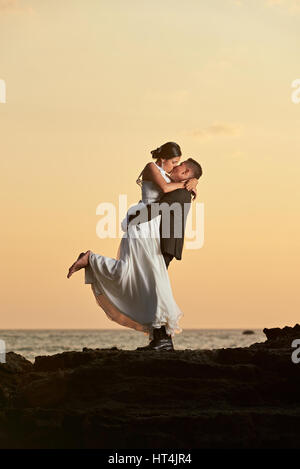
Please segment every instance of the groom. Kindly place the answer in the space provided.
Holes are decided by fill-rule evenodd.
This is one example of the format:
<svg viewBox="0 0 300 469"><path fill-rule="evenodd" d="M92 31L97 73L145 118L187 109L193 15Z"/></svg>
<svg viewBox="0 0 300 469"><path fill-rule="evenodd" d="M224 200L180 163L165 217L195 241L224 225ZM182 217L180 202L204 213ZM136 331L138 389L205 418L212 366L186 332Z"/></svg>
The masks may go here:
<svg viewBox="0 0 300 469"><path fill-rule="evenodd" d="M142 220L149 220L161 214L160 233L160 240L161 250L167 269L174 256L177 260L181 260L184 241L184 235L187 216L190 208L191 200L191 192L184 188L166 193L162 196L158 204L150 204L146 206L144 213L141 211L129 217L129 225L137 224ZM199 179L202 174L202 169L199 163L190 158L173 168L170 174L173 182L179 182L188 179L195 178ZM158 328L153 328L153 340L145 347L139 347L135 350L174 350L172 337L166 333L165 326ZM167 216L162 204L166 204L170 207ZM166 231L166 223L170 225ZM181 209L176 210L175 205Z"/></svg>

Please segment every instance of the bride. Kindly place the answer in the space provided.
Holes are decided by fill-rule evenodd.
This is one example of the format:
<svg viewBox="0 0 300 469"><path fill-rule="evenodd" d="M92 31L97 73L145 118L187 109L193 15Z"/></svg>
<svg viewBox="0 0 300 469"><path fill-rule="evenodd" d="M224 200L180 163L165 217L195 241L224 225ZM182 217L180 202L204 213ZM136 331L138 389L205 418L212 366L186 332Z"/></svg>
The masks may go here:
<svg viewBox="0 0 300 469"><path fill-rule="evenodd" d="M89 250L81 253L69 270L67 278L80 269L85 267L85 284L90 284L97 303L111 320L123 326L131 328L149 335L149 341L154 339L155 331L164 327L164 331L171 339L175 334L182 331L178 323L183 314L174 299L165 261L160 248L160 215L144 223L127 227L126 221L131 213L150 203L158 202L163 194L181 188L195 192L198 179L194 178L174 183L169 175L178 164L181 156L181 150L178 144L170 141L155 150L151 151L152 156L156 161L147 164L136 181L142 187L142 200L135 206L129 209L125 219L122 223L123 234L116 259L97 254ZM172 339L168 344L167 349L173 350Z"/></svg>

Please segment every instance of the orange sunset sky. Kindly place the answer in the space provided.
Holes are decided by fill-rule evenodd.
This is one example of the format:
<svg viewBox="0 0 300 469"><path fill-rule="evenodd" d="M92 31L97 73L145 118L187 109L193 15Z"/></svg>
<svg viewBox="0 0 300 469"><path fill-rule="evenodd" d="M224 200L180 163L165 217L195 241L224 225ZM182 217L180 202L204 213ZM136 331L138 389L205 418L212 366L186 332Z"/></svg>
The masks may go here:
<svg viewBox="0 0 300 469"><path fill-rule="evenodd" d="M0 0L0 78L6 82L6 103L0 103L1 209L1 328L122 328L109 320L97 305L89 285L85 285L83 270L66 279L68 269L80 252L89 250L115 258L120 239L100 239L96 233L96 207L102 202L118 203L119 194L127 194L129 205L140 200L140 191L135 181L142 168L151 158L150 151L168 141L180 143L184 158L193 156L203 167L203 176L199 181L197 203L204 203L204 245L198 250L184 250L182 262L172 261L169 271L175 298L184 313L181 328L257 328L293 325L299 321L299 265L300 243L299 199L300 161L300 104L292 103L292 81L300 77L300 0L186 0Z"/></svg>

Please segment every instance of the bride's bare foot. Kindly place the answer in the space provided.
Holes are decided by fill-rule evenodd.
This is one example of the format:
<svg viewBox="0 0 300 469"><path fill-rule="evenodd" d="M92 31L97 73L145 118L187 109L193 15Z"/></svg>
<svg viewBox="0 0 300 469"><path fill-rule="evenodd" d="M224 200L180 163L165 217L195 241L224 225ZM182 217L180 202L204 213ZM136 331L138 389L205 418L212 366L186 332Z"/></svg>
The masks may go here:
<svg viewBox="0 0 300 469"><path fill-rule="evenodd" d="M70 278L73 273L87 266L89 261L89 256L90 250L88 250L85 254L84 252L80 253L80 254L77 259L72 265L69 269L69 271L67 277L68 278Z"/></svg>

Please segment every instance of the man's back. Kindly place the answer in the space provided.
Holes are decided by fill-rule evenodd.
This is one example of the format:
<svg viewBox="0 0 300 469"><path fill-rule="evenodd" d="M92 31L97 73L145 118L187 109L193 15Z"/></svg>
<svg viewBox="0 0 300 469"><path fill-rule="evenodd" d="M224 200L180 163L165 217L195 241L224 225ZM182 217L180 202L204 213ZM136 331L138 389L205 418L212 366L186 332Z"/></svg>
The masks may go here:
<svg viewBox="0 0 300 469"><path fill-rule="evenodd" d="M165 224L168 222L168 219L164 220L163 211L162 209L162 218L160 227L161 247L162 254L169 254L179 260L182 258L182 253L184 241L184 236L187 216L190 208L191 200L191 193L186 189L176 189L176 190L163 195L160 200L160 204L166 204L171 208L169 218L170 222L170 229L168 234ZM176 210L176 205L181 210ZM171 209L173 204L174 209Z"/></svg>

